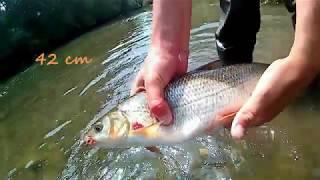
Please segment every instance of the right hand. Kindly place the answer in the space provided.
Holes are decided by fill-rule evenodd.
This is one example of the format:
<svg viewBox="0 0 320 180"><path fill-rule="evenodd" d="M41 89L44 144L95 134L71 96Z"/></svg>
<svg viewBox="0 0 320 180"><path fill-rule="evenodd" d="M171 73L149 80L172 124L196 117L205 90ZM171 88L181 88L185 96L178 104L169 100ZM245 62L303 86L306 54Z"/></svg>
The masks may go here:
<svg viewBox="0 0 320 180"><path fill-rule="evenodd" d="M167 125L171 124L173 120L172 113L169 106L164 97L164 90L167 85L174 77L182 75L186 73L188 64L188 53L176 53L165 51L161 51L151 50L148 55L145 61L137 75L132 87L131 91L131 95L132 95L140 91L145 90L147 95L148 106L149 106L151 112L162 124Z"/></svg>

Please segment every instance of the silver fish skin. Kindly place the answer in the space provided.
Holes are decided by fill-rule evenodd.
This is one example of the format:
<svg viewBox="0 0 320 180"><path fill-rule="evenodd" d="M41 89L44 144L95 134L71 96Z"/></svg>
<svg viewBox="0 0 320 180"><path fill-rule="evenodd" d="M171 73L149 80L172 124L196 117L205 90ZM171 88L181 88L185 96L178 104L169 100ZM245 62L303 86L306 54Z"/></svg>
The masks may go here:
<svg viewBox="0 0 320 180"><path fill-rule="evenodd" d="M205 134L209 124L213 122L217 113L228 107L248 99L262 74L268 66L267 64L257 63L252 63L248 64L240 64L224 66L210 70L202 70L189 73L170 83L165 90L165 97L172 111L174 120L172 125L168 126L160 126L151 132L154 134L147 133L136 135L127 135L131 133L126 133L115 143L117 138L113 138L112 142L107 138L98 138L97 135L95 140L103 143L99 146L112 147L153 146L162 144L165 145L180 143L189 139ZM129 123L127 130L133 132L132 125L139 123L143 128L154 125L157 121L151 114L148 108L145 93L141 92L131 97L119 105L115 111L118 112L117 119L125 119ZM111 123L102 123L107 127Z"/></svg>

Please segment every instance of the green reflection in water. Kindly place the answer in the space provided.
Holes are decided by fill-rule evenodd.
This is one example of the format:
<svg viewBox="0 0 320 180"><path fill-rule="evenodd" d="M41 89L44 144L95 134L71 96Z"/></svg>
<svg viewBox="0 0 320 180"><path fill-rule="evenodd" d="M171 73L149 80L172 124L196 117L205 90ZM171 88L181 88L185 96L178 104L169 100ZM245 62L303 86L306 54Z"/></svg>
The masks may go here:
<svg viewBox="0 0 320 180"><path fill-rule="evenodd" d="M110 100L115 104L120 100L110 98L120 92L117 88L129 80L122 81L127 75L132 77L137 70L147 51L150 32L150 14L148 8L145 12L139 12L132 18L118 20L80 37L53 52L45 52L57 54L59 65L41 66L37 64L0 86L0 179L6 178L9 173L15 179L54 179L61 174L72 151L71 147L79 138L80 133L87 125ZM319 116L319 97L314 90L288 108L268 126L273 129L273 135L262 129L258 131L252 130L246 140L234 147L242 151L246 163L238 169L230 169L231 175L237 179L311 179L319 176L320 166L318 138ZM262 7L262 23L254 56L257 61L269 63L288 54L293 38L293 32L289 16L284 7ZM191 65L196 66L209 61L211 56L216 56L213 37L219 17L219 8L217 1L204 0L194 2L192 24L193 30L191 48ZM68 56L87 56L93 58L92 64L84 65L66 65L62 62ZM157 161L150 160L152 167L157 167L158 177L165 177L164 167ZM120 59L110 57L118 54L130 61L140 61L127 64ZM125 57L138 54L136 58ZM111 81L110 87L104 87ZM123 87L128 91L128 85ZM140 32L144 33L136 36ZM120 95L125 96L125 92Z"/></svg>

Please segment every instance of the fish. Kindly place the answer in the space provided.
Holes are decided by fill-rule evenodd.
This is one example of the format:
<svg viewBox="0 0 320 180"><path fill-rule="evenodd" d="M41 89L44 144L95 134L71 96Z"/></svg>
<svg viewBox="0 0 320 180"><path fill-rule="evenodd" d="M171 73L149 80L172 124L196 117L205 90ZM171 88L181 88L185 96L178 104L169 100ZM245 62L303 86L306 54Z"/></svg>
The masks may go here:
<svg viewBox="0 0 320 180"><path fill-rule="evenodd" d="M223 65L218 61L188 72L184 75L171 81L165 88L165 98L171 109L173 117L173 123L169 125L162 125L153 115L149 110L145 92L141 92L129 97L114 108L95 123L92 126L83 136L83 140L87 146L111 149L137 147L147 147L152 148L161 145L175 145L212 132L217 129L231 123L235 115L239 110L243 104L250 96L261 76L270 64L256 63L244 63L228 65Z"/></svg>

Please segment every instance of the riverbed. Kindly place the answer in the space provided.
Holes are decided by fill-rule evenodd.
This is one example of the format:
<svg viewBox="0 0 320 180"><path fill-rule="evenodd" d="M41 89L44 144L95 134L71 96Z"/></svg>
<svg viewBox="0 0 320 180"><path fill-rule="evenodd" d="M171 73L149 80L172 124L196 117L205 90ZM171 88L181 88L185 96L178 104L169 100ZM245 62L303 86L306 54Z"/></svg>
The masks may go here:
<svg viewBox="0 0 320 180"><path fill-rule="evenodd" d="M278 116L274 121L261 127L252 129L243 141L235 142L230 138L228 130L213 136L199 138L188 144L160 148L163 153L162 158L141 148L135 148L110 152L103 150L89 149L80 145L79 139L82 131L104 114L128 96L132 80L139 69L148 51L151 29L151 10L147 8L126 17L120 18L80 37L52 52L44 52L46 60L42 66L39 62L0 86L0 179L149 179L308 179L320 179L320 146L318 140L320 123L319 119L320 99L316 89L310 90ZM254 54L254 61L268 63L287 55L293 42L293 32L291 18L283 6L262 6L262 22ZM217 59L214 34L219 24L219 4L212 0L194 1L193 10L189 66L190 70ZM69 57L86 57L93 60L89 63L67 64L65 60ZM193 153L203 147L208 149L208 155L195 160ZM46 65L51 60L48 54L55 54L57 64Z"/></svg>

